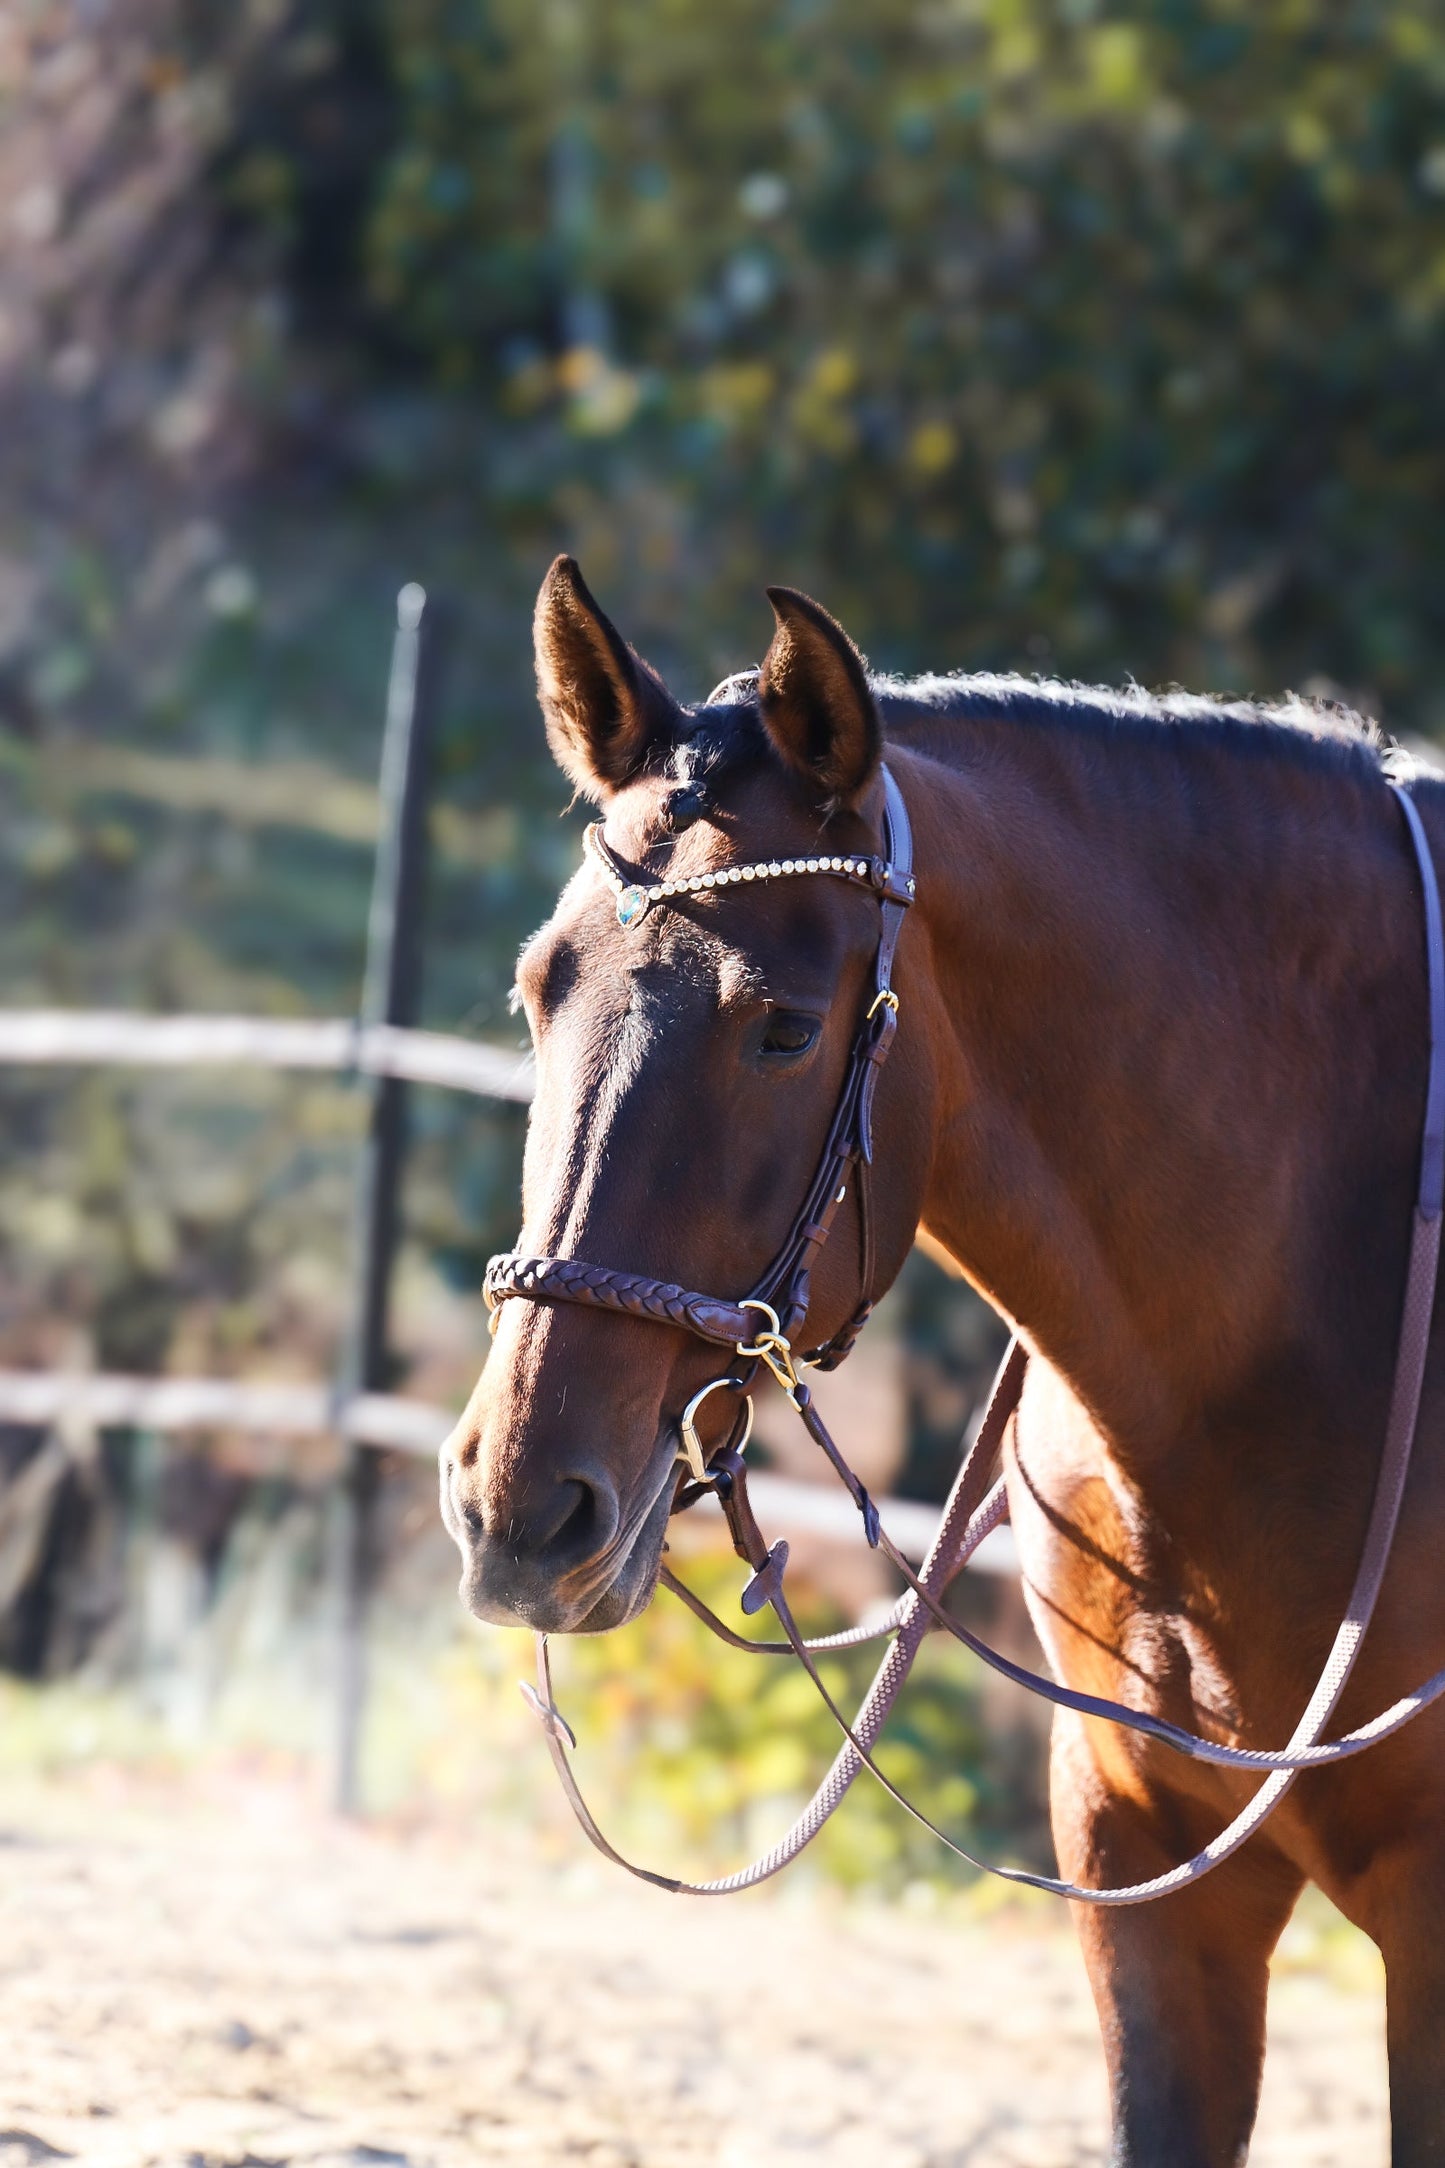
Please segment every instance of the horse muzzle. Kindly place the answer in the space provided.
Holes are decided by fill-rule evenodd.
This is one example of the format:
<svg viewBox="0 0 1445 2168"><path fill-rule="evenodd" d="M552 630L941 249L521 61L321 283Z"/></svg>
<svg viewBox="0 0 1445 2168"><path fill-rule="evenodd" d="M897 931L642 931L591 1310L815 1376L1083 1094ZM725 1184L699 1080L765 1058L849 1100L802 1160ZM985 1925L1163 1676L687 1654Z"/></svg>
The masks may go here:
<svg viewBox="0 0 1445 2168"><path fill-rule="evenodd" d="M655 1587L674 1489L669 1455L667 1479L647 1493L642 1512L627 1513L614 1480L599 1466L582 1465L537 1496L519 1496L501 1510L481 1500L470 1471L447 1444L442 1450L440 1465L441 1514L463 1560L459 1592L469 1611L488 1624L553 1633L600 1632L628 1622L645 1608Z"/></svg>

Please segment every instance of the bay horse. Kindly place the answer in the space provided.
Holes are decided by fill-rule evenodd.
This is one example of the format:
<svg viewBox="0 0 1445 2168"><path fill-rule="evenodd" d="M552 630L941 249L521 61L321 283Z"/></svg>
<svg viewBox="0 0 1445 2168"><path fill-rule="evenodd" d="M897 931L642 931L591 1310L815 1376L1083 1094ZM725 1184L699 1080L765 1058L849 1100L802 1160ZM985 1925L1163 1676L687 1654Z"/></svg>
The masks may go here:
<svg viewBox="0 0 1445 2168"><path fill-rule="evenodd" d="M841 880L701 888L701 876L741 861L878 854L885 754L913 827L917 894L897 947L898 1044L876 1091L870 1228L850 1195L813 1274L808 1340L825 1344L897 1274L920 1225L1017 1330L1029 1360L1006 1442L1007 1489L1033 1623L1060 1678L1234 1745L1278 1748L1311 1690L1358 1561L1386 1424L1424 1107L1428 1032L1418 876L1376 732L1337 711L1100 691L1006 677L873 679L843 628L806 595L769 589L777 626L763 663L696 707L679 704L605 617L567 557L544 580L534 624L539 693L550 747L574 789L602 804L611 859L686 890L634 924L590 858L520 958L516 983L538 1054L524 1169L524 1247L538 1254L624 1265L687 1288L749 1288L779 1247L825 1143L879 939L877 901ZM1307 1881L1376 1941L1386 1963L1393 2168L1445 2162L1445 1719L1437 1708L1361 1759L1302 1775L1265 1829L1207 1879L1156 1906L1076 1912L1110 2073L1116 2168L1222 2168L1246 2157L1262 2075L1268 1959ZM462 1595L479 1618L561 1632L604 1631L650 1601L678 1481L678 1418L718 1363L684 1326L540 1300L502 1305L491 1358L443 1457L444 1516L463 1553ZM1061 1709L1053 1730L1050 1809L1062 1873L1096 1885L1144 1881L1202 1847L1255 1789L1251 1776L1178 1758L1149 1739ZM1353 1727L1445 1661L1443 1382L1433 1335L1414 1460L1384 1592L1337 1722ZM1417 775L1412 792L1437 856L1445 839L1445 788Z"/></svg>

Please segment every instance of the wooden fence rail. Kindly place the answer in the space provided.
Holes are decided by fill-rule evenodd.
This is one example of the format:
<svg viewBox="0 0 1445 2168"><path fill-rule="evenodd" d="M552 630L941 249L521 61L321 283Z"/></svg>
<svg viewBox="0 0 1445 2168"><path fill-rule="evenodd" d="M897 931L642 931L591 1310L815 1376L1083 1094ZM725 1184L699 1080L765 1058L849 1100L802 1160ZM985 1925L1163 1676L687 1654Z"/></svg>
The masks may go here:
<svg viewBox="0 0 1445 2168"><path fill-rule="evenodd" d="M149 1378L112 1373L0 1371L0 1420L39 1427L77 1423L96 1428L131 1426L166 1433L228 1429L269 1436L340 1436L356 1443L433 1459L456 1419L441 1407L392 1395L362 1394L342 1399L319 1385L263 1385L223 1379ZM857 1511L845 1493L826 1486L760 1473L751 1479L750 1492L765 1521L792 1535L807 1533L839 1540L855 1540L861 1531ZM922 1558L938 1525L939 1509L915 1501L883 1499L878 1506L891 1535L908 1557ZM1017 1569L1011 1533L1001 1528L987 1539L972 1564L983 1571L1008 1575Z"/></svg>
<svg viewBox="0 0 1445 2168"><path fill-rule="evenodd" d="M125 1011L0 1010L0 1065L254 1066L385 1076L462 1091L495 1100L529 1103L534 1088L531 1059L521 1053L432 1032L342 1020L286 1020L230 1016L145 1016Z"/></svg>

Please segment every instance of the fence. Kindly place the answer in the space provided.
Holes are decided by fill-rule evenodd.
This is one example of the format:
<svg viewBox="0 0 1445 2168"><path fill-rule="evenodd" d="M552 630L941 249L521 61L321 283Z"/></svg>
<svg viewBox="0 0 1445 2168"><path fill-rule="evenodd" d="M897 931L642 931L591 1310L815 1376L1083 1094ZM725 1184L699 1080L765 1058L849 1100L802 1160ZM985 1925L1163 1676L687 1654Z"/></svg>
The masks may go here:
<svg viewBox="0 0 1445 2168"><path fill-rule="evenodd" d="M0 1011L0 1064L96 1064L171 1067L256 1065L279 1069L328 1070L452 1088L492 1099L527 1103L532 1095L531 1060L502 1049L434 1033L350 1020L280 1021L239 1017L142 1017L121 1012L17 1011Z"/></svg>
<svg viewBox="0 0 1445 2168"><path fill-rule="evenodd" d="M360 1171L352 1332L335 1384L268 1386L221 1379L151 1379L115 1374L0 1371L0 1420L39 1427L68 1422L181 1433L222 1427L278 1436L334 1435L348 1447L348 1515L338 1689L337 1799L346 1812L356 1806L359 1732L364 1709L366 1609L374 1568L372 1526L379 1450L434 1457L455 1422L447 1410L377 1390L385 1369L389 1300L405 1145L401 1093L408 1084L439 1086L498 1101L528 1103L532 1094L531 1060L513 1052L412 1027L418 977L426 754L436 658L422 653L422 590L407 586L399 596L382 761L381 816L361 1013L357 1019L286 1021L249 1017L143 1016L113 1011L0 1010L0 1065L256 1066L353 1074L371 1091L371 1118ZM858 1534L857 1511L843 1492L763 1474L753 1479L753 1495L765 1519L782 1530L848 1538ZM922 1557L938 1524L937 1510L911 1501L885 1500L880 1504L890 1532L907 1555ZM975 1562L984 1572L1015 1571L1011 1536L1002 1528L986 1541Z"/></svg>

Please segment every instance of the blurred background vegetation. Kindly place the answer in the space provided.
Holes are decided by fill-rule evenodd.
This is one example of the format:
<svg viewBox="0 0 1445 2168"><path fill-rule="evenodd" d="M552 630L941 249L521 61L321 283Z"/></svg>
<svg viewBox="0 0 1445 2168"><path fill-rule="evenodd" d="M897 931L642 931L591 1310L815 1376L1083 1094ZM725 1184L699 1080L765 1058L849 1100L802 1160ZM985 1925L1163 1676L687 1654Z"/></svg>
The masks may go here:
<svg viewBox="0 0 1445 2168"><path fill-rule="evenodd" d="M422 1022L511 1044L510 963L576 852L535 716L526 623L539 574L557 548L574 549L610 611L687 698L761 654L766 580L810 588L886 669L996 667L1237 691L1339 693L1406 734L1445 732L1445 619L1437 595L1445 471L1445 23L1429 0L347 0L11 0L0 14L0 1001L335 1015L355 1006L376 810L374 778L392 597L412 577L452 603ZM357 1106L333 1081L0 1073L0 1362L308 1378L330 1370L342 1317ZM47 1439L12 1429L0 1437L0 1659L25 1676L166 1669L155 1652L188 1637L217 1666L244 1577L295 1630L325 1572L326 1449L267 1459L241 1438L203 1456L129 1437ZM418 1093L398 1327L398 1381L426 1398L457 1399L485 1343L475 1291L485 1255L512 1235L520 1122L515 1112ZM904 1489L936 1496L993 1342L985 1319L919 1262L892 1308L908 1352ZM969 1682L945 1689L969 1790L1037 1826L1018 1758L989 1762ZM390 1548L417 1554L401 1647L446 1582L425 1497L396 1475ZM690 1629L667 1623L648 1646L690 1711ZM577 1658L598 1679L637 1656L617 1646Z"/></svg>

